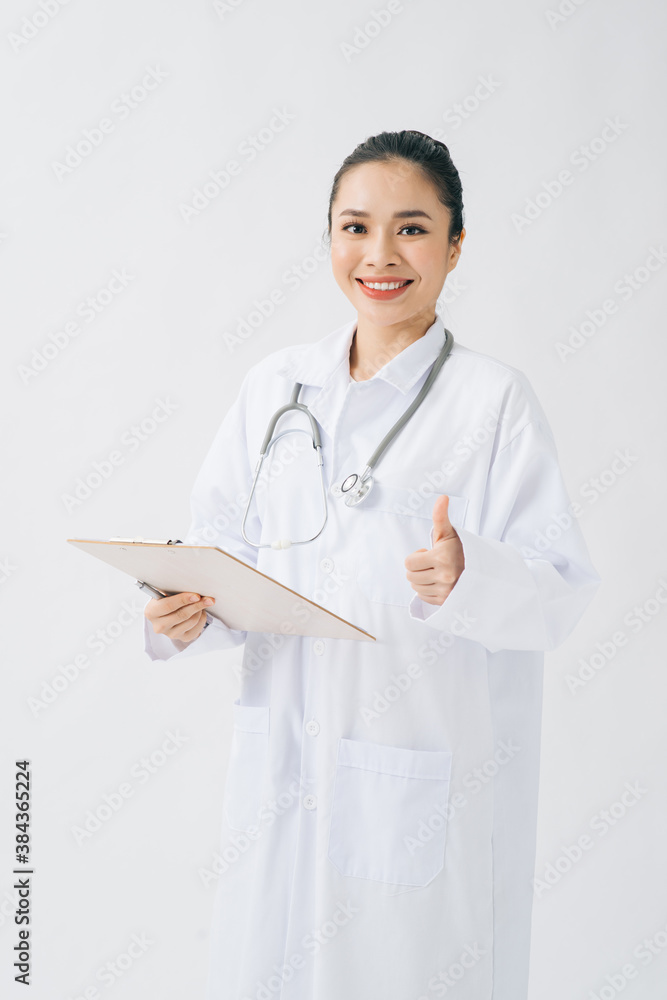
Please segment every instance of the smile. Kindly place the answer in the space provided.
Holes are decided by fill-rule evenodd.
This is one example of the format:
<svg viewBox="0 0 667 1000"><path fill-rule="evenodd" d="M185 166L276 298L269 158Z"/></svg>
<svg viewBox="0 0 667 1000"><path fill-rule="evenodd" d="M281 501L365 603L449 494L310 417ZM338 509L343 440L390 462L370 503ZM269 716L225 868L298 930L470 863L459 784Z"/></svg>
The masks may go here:
<svg viewBox="0 0 667 1000"><path fill-rule="evenodd" d="M386 281L378 282L366 281L357 278L356 281L367 297L377 300L383 300L394 299L406 293L406 289L413 283L413 279L393 281Z"/></svg>
<svg viewBox="0 0 667 1000"><path fill-rule="evenodd" d="M407 280L399 282L384 282L380 283L374 282L366 282L361 279L357 279L360 283L364 285L365 287L384 291L397 289L411 283L411 280Z"/></svg>

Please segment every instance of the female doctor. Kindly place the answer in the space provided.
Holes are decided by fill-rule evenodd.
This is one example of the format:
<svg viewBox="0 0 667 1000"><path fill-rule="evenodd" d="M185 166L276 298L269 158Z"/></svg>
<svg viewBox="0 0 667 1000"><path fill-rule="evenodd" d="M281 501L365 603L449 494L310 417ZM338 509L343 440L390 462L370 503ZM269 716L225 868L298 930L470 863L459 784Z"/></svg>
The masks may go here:
<svg viewBox="0 0 667 1000"><path fill-rule="evenodd" d="M447 275L458 263L465 235L461 183L446 146L415 130L371 136L345 159L333 180L328 216L333 274L357 316L331 333L306 328L300 343L274 351L248 371L197 475L191 498L192 523L185 542L217 545L367 631L376 641L249 633L231 629L205 611L211 599L189 593L147 602L144 639L150 659L171 660L245 643L240 698L235 702L206 1000L431 1000L452 994L459 1000L526 1000L537 806L544 651L556 649L576 626L600 582L569 504L549 423L523 372L454 341L435 308ZM248 506L258 455L274 412L296 398L303 405L283 412ZM318 468L312 425L320 436L323 466ZM373 455L392 427L396 432L379 456Z"/></svg>

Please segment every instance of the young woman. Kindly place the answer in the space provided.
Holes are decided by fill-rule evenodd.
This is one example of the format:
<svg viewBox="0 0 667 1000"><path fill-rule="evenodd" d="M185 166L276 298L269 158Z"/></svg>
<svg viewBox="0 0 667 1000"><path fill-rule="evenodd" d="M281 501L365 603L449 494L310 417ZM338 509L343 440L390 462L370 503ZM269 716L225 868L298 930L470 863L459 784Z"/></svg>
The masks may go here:
<svg viewBox="0 0 667 1000"><path fill-rule="evenodd" d="M220 871L210 949L208 1000L421 1000L453 994L460 1000L521 1000L526 997L539 770L543 653L556 648L577 624L599 584L561 476L554 438L534 391L520 370L454 342L435 306L448 274L458 263L464 239L461 183L446 146L417 131L370 136L346 158L333 180L328 217L333 273L356 317L318 340L309 325L302 343L273 352L249 370L199 472L192 493L192 524L185 541L217 545L374 635L375 642L234 631L208 614L201 595L181 594L146 604L146 649L152 660L182 657L246 643L225 794ZM272 414L291 400L295 383L320 432L326 505L306 412L285 411L245 516L258 455ZM426 386L427 392L375 462L372 454Z"/></svg>

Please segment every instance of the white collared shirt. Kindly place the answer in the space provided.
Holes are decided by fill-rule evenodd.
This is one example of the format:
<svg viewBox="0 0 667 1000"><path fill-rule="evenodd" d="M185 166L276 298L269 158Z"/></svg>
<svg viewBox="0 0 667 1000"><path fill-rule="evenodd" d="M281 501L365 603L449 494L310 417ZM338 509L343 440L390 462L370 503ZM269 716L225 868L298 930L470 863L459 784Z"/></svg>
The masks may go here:
<svg viewBox="0 0 667 1000"><path fill-rule="evenodd" d="M250 369L204 460L191 494L192 523L184 542L217 545L374 635L375 642L232 631L215 618L193 644L175 643L145 625L146 651L152 659L177 659L245 643L241 694L234 706L234 731L225 794L221 857L236 857L220 876L211 947L208 999L278 997L282 1000L334 1000L372 996L401 1000L441 995L447 969L459 961L467 971L456 987L458 1000L521 1000L527 979L539 764L543 655L569 636L600 585L561 477L555 443L542 408L525 376L515 368L456 343L426 398L378 463L373 490L357 508L344 505L339 485L352 472L360 473L378 444L416 396L445 340L439 314L430 329L363 382L350 379L349 352L356 319L317 341L277 350ZM314 541L286 549L254 548L243 541L240 526L260 445L273 412L289 401L294 382L321 429L328 504L327 525ZM315 534L323 522L319 477L309 433L283 436L269 454L245 528L252 540L301 539ZM407 580L404 559L417 549L432 547L432 506L443 492L450 497L449 516L462 541L466 568L443 605L423 602ZM282 417L276 431L310 427L304 413Z"/></svg>

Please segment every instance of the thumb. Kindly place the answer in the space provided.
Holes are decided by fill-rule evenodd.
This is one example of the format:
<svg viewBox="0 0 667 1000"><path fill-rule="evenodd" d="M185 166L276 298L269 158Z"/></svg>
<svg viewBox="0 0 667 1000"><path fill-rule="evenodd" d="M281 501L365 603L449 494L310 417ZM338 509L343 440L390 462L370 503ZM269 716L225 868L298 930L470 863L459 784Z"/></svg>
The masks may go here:
<svg viewBox="0 0 667 1000"><path fill-rule="evenodd" d="M448 517L449 499L448 495L441 495L433 506L433 544L444 539L453 537L457 534Z"/></svg>

